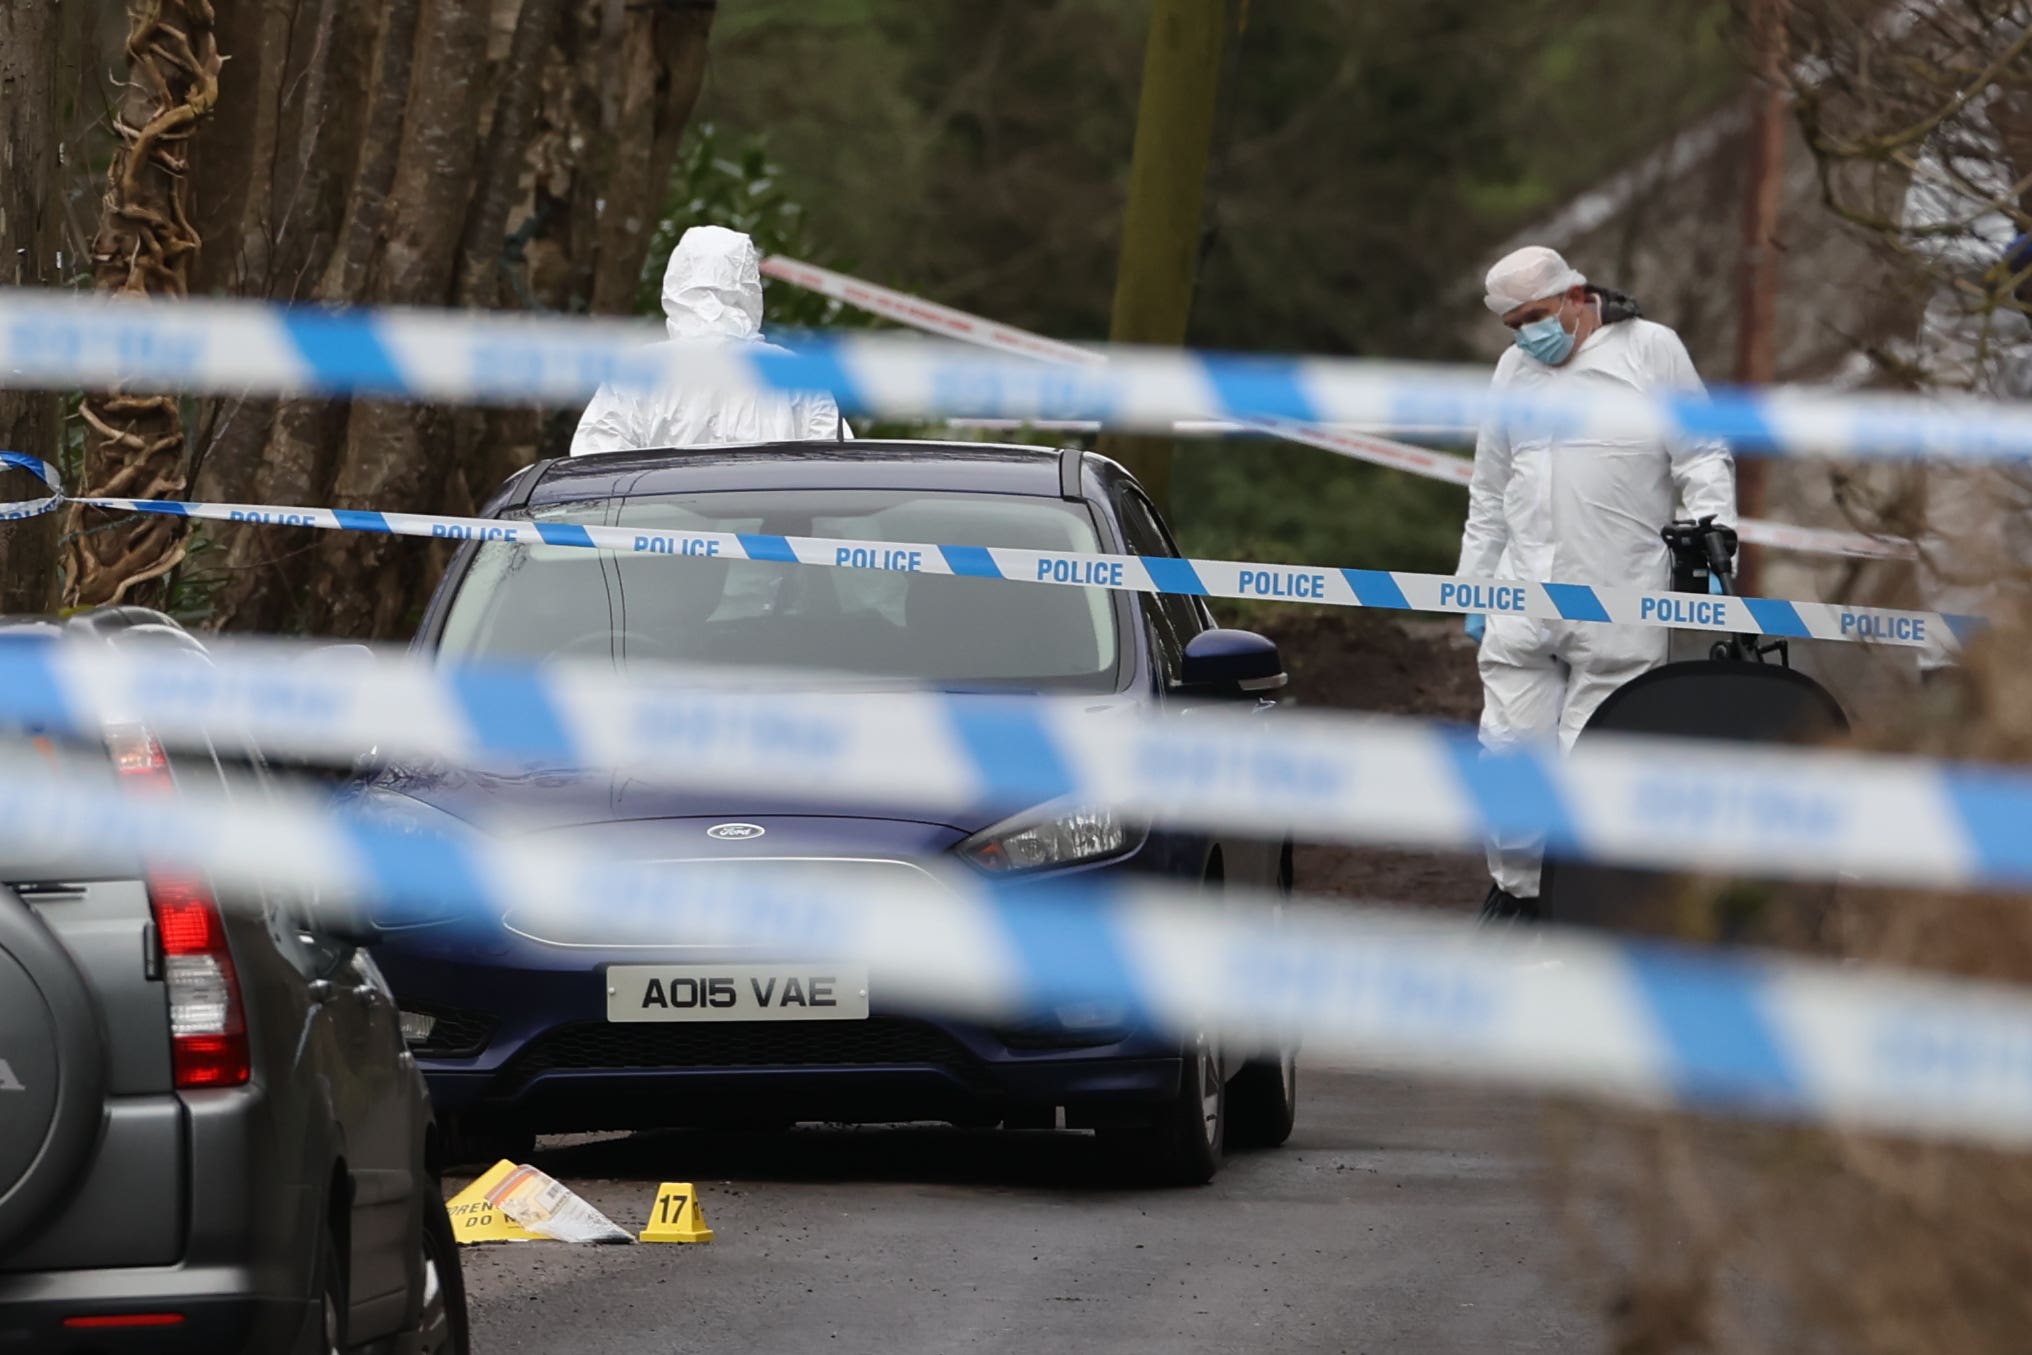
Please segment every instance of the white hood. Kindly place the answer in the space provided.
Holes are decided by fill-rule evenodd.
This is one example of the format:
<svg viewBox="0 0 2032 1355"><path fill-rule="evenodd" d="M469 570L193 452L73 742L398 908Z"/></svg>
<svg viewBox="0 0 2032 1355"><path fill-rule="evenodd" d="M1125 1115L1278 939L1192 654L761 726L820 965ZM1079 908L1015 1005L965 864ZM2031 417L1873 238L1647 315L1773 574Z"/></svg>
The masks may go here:
<svg viewBox="0 0 2032 1355"><path fill-rule="evenodd" d="M662 301L669 333L673 339L721 338L746 342L760 337L763 301L759 251L749 235L717 226L696 226L687 230L670 256L663 283Z"/></svg>
<svg viewBox="0 0 2032 1355"><path fill-rule="evenodd" d="M824 391L798 392L695 384L679 376L651 390L601 386L583 413L571 445L571 455L643 448L752 444L793 440L836 440L852 436L832 396ZM671 342L762 343L763 298L759 251L748 235L714 225L689 228L670 255L661 296Z"/></svg>

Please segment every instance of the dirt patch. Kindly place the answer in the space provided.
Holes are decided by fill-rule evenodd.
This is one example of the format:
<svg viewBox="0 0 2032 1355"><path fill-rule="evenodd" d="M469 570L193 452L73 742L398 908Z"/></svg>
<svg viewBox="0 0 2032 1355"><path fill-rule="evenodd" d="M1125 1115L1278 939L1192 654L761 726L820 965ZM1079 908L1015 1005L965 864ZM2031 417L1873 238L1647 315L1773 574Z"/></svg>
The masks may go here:
<svg viewBox="0 0 2032 1355"><path fill-rule="evenodd" d="M1290 692L1299 708L1329 708L1472 722L1479 718L1482 697L1473 648L1457 618L1434 620L1355 610L1286 608L1255 621L1255 627L1278 642L1292 680ZM1295 856L1296 890L1303 894L1452 909L1476 908L1489 886L1482 854L1407 852L1301 843Z"/></svg>
<svg viewBox="0 0 2032 1355"><path fill-rule="evenodd" d="M1285 608L1256 622L1256 628L1278 642L1291 678L1290 692L1298 705L1474 722L1479 717L1482 701L1473 645L1462 631L1460 621L1410 618L1366 610Z"/></svg>

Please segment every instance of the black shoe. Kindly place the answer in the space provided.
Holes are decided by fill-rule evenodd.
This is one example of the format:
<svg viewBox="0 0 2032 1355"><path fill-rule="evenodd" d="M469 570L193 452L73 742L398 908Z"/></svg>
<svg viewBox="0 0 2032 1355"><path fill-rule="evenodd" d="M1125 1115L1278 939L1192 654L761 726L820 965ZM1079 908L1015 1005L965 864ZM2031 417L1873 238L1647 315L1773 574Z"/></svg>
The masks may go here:
<svg viewBox="0 0 2032 1355"><path fill-rule="evenodd" d="M1479 924L1486 926L1536 921L1538 917L1538 902L1537 898L1519 899L1498 886L1492 886L1481 907Z"/></svg>

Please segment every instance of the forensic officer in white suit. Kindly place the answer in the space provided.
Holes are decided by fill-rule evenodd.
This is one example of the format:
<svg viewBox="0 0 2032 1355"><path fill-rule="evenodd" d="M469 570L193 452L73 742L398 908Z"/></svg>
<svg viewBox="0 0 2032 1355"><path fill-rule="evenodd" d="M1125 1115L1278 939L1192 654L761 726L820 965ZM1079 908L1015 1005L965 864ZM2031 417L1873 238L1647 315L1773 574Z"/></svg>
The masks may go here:
<svg viewBox="0 0 2032 1355"><path fill-rule="evenodd" d="M1659 530L1675 518L1715 517L1720 524L1735 526L1735 481L1732 455L1723 441L1563 430L1554 433L1491 416L1479 432L1458 571L1463 576L1668 589L1672 564ZM1584 397L1588 392L1705 392L1685 347L1673 330L1640 317L1634 300L1590 283L1555 251L1535 245L1512 252L1488 271L1485 303L1516 336L1494 370L1495 389ZM1538 620L1515 614L1468 618L1468 632L1480 642L1478 665L1484 691L1480 742L1493 751L1555 736L1567 748L1610 692L1667 659L1669 634L1666 628ZM1534 840L1496 840L1487 849L1493 885L1484 903L1485 919L1536 915L1542 845Z"/></svg>
<svg viewBox="0 0 2032 1355"><path fill-rule="evenodd" d="M822 392L778 393L675 383L648 390L628 390L602 385L584 412L570 447L571 455L630 449L741 444L784 440L833 439L851 436L832 397ZM759 251L748 235L714 225L688 228L668 259L661 300L670 340L700 344L752 344L783 353L762 339L763 298Z"/></svg>

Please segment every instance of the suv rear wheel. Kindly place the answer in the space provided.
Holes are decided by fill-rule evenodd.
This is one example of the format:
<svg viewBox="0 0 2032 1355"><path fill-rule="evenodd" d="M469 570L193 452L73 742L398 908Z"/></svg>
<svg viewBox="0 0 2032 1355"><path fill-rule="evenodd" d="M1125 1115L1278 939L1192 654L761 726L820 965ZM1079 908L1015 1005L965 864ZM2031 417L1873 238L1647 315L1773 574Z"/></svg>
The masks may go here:
<svg viewBox="0 0 2032 1355"><path fill-rule="evenodd" d="M397 1346L398 1355L468 1355L467 1307L462 1269L455 1236L441 1192L433 1188L424 1200L421 1231L423 1293L417 1325Z"/></svg>
<svg viewBox="0 0 2032 1355"><path fill-rule="evenodd" d="M306 1355L342 1355L346 1349L345 1338L349 1293L341 1250L329 1227L321 1228L316 1267L317 1287L316 1310L310 1317L297 1348Z"/></svg>

